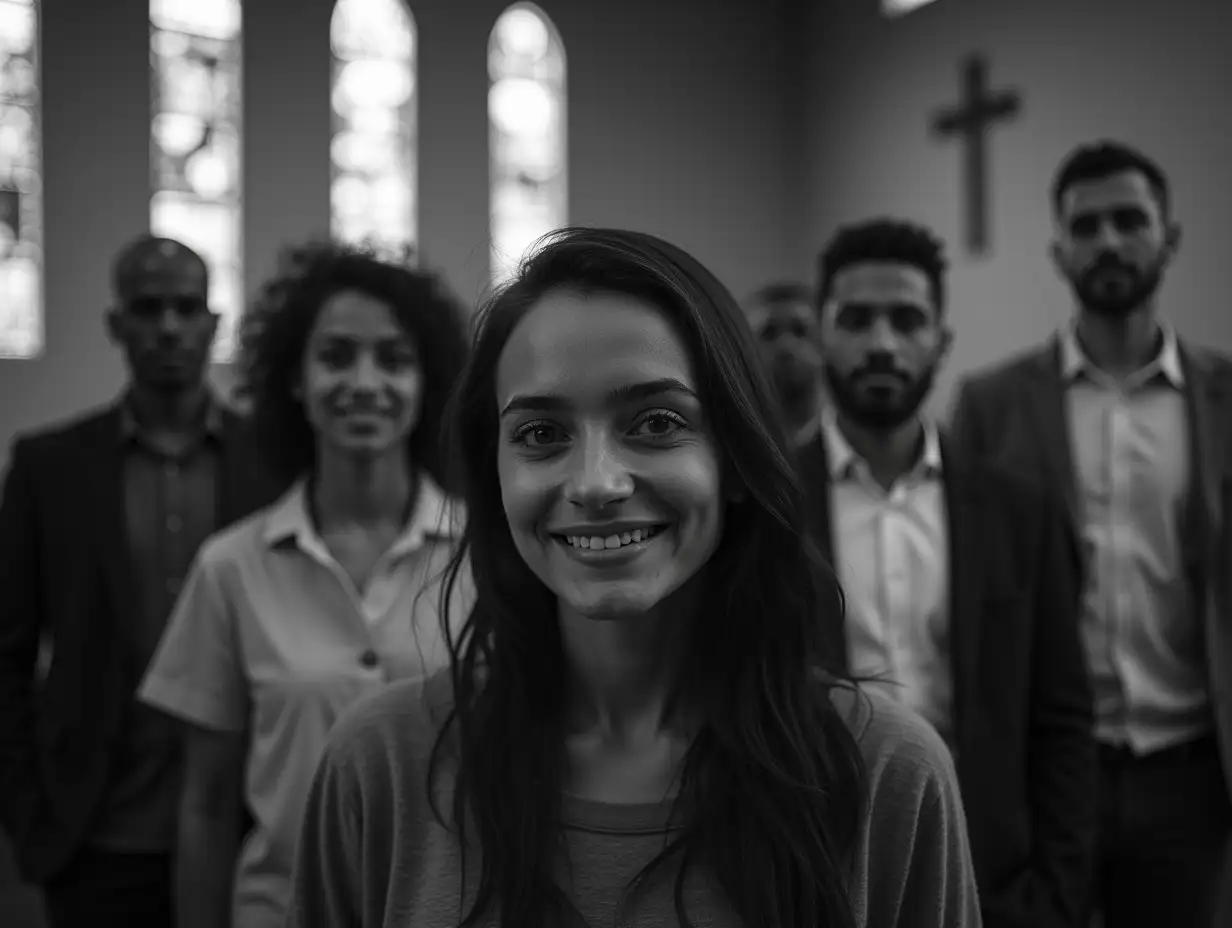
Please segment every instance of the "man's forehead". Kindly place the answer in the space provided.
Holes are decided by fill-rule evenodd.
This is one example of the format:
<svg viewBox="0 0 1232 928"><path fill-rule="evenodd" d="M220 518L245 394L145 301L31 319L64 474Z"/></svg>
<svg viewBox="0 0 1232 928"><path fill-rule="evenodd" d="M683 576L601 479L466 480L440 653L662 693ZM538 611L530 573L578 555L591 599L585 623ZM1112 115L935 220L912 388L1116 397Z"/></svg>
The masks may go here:
<svg viewBox="0 0 1232 928"><path fill-rule="evenodd" d="M1126 171L1104 177L1083 180L1072 183L1063 196L1064 212L1071 216L1125 208L1139 207L1149 212L1157 208L1158 204L1156 195L1145 175L1136 171Z"/></svg>
<svg viewBox="0 0 1232 928"><path fill-rule="evenodd" d="M903 262L877 261L852 264L837 271L832 279L830 300L841 303L851 301L885 302L912 298L928 301L931 285L928 275L923 269Z"/></svg>

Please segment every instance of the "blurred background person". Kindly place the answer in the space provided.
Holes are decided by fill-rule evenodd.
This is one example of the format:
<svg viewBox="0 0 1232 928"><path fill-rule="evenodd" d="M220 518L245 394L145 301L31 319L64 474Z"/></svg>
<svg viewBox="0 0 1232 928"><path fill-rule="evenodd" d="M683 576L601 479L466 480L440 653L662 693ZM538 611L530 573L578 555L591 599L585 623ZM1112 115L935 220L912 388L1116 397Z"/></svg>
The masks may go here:
<svg viewBox="0 0 1232 928"><path fill-rule="evenodd" d="M179 928L280 928L288 895L293 850L311 777L333 722L354 701L395 679L421 676L446 662L439 583L461 532L461 515L448 498L440 444L443 406L467 354L463 311L432 274L379 260L365 251L330 243L291 250L281 273L266 285L241 330L242 390L251 404L260 450L272 471L292 483L283 499L204 545L141 692L146 702L187 723L186 774L181 808L176 891ZM241 825L245 805L254 820L246 836Z"/></svg>

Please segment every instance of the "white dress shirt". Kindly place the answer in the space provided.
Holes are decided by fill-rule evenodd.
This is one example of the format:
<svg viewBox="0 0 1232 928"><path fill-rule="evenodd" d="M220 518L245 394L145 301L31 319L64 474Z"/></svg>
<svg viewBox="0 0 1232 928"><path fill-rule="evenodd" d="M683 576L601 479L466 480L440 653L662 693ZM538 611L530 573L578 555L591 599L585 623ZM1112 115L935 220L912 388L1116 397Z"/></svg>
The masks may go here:
<svg viewBox="0 0 1232 928"><path fill-rule="evenodd" d="M849 667L855 676L878 676L880 682L866 684L921 713L945 739L952 740L953 694L950 651L948 530L938 433L933 423L926 423L923 452L916 466L887 490L880 486L841 432L832 413L822 418L830 471L835 567L845 595Z"/></svg>
<svg viewBox="0 0 1232 928"><path fill-rule="evenodd" d="M1098 738L1145 754L1202 736L1212 725L1201 631L1196 620L1194 592L1187 581L1182 552L1181 525L1190 487L1189 428L1180 355L1175 332L1164 327L1161 352L1150 364L1120 382L1095 366L1085 355L1071 326L1061 333L1061 372L1066 384L1067 414L1079 498L1083 514L1083 537L1090 555L1082 627L1095 698Z"/></svg>

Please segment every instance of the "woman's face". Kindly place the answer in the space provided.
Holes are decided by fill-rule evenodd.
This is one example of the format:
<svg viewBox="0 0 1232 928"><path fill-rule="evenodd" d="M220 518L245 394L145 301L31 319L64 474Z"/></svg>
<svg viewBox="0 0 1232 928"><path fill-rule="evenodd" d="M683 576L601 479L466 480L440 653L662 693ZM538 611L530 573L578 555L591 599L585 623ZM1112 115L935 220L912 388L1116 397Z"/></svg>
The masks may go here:
<svg viewBox="0 0 1232 928"><path fill-rule="evenodd" d="M397 324L387 303L356 290L342 290L330 297L320 311L305 348L300 391L307 416L324 449L348 455L376 456L401 449L418 420L424 384L415 342Z"/></svg>
<svg viewBox="0 0 1232 928"><path fill-rule="evenodd" d="M498 466L503 502L514 543L528 566L568 610L590 618L613 619L642 614L666 599L698 573L717 547L722 533L724 504L719 450L698 397L699 391L687 350L660 310L635 298L616 294L582 295L564 290L547 293L516 326L496 366L496 387L500 432Z"/></svg>

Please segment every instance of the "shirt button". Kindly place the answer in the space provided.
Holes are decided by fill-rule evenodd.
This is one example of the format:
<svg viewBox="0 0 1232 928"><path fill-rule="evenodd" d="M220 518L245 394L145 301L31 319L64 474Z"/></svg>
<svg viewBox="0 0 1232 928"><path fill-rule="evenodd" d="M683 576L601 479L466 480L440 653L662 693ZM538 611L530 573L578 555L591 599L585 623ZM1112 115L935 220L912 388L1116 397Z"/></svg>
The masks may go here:
<svg viewBox="0 0 1232 928"><path fill-rule="evenodd" d="M168 516L166 524L167 530L172 533L178 533L182 527L182 519L177 514L173 514Z"/></svg>
<svg viewBox="0 0 1232 928"><path fill-rule="evenodd" d="M364 667L369 669L374 668L378 665L379 661L378 655L373 650L369 649L364 651L360 657L360 664Z"/></svg>

